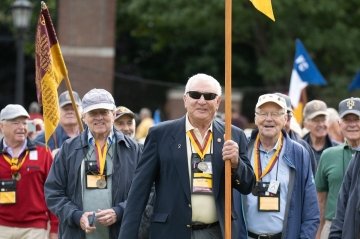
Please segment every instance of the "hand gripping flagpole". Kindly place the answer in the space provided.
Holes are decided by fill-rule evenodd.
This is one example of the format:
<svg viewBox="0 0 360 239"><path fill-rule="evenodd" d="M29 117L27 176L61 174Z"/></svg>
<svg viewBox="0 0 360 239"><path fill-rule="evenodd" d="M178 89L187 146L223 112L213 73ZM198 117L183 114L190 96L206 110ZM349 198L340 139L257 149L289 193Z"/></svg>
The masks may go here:
<svg viewBox="0 0 360 239"><path fill-rule="evenodd" d="M226 0L225 3L225 140L230 140L231 138L231 83L232 57L231 52L232 54L232 0ZM231 186L231 161L226 159L225 164L225 234L224 239L231 239L231 193L232 195Z"/></svg>

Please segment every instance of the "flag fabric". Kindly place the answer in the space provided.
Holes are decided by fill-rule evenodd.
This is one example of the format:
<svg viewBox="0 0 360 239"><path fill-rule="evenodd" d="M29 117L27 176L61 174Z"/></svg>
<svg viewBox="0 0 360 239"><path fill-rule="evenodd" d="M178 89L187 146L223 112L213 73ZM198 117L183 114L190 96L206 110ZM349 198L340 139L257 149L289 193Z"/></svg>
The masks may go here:
<svg viewBox="0 0 360 239"><path fill-rule="evenodd" d="M156 109L153 116L154 123L155 125L161 122L161 113L160 109Z"/></svg>
<svg viewBox="0 0 360 239"><path fill-rule="evenodd" d="M358 71L353 79L351 83L348 87L348 91L350 91L350 92L360 88L360 71Z"/></svg>
<svg viewBox="0 0 360 239"><path fill-rule="evenodd" d="M268 17L272 20L275 21L275 18L273 13L272 4L271 0L250 0L255 8L262 13Z"/></svg>
<svg viewBox="0 0 360 239"><path fill-rule="evenodd" d="M294 60L293 68L290 81L289 96L291 100L292 105L294 109L294 115L300 124L302 121L302 109L304 102L301 101L301 97L305 92L302 91L309 85L323 85L328 84L312 60L301 41L298 38L296 41L296 50Z"/></svg>
<svg viewBox="0 0 360 239"><path fill-rule="evenodd" d="M36 75L35 79L37 91L38 103L43 106L43 114L45 129L45 142L47 142L55 130L59 122L60 117L57 88L61 82L68 73L64 61L55 31L52 22L48 9L45 3L41 1L41 12L38 20L35 43L35 61Z"/></svg>

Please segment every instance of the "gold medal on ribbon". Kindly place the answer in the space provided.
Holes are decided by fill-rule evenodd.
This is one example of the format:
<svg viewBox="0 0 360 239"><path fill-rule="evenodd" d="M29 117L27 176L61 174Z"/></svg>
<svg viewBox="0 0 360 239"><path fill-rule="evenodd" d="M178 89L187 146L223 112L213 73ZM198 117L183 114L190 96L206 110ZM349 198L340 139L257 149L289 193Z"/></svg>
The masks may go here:
<svg viewBox="0 0 360 239"><path fill-rule="evenodd" d="M19 181L21 178L20 170L22 166L26 160L26 158L29 152L30 151L26 150L25 153L21 159L17 157L10 158L5 154L3 154L3 156L5 160L10 166L10 170L12 175L12 179Z"/></svg>
<svg viewBox="0 0 360 239"><path fill-rule="evenodd" d="M96 186L101 189L102 189L106 188L107 182L106 183L106 178L104 175L105 164L106 160L107 148L107 142L102 149L100 146L96 141L95 143L97 160L99 168L99 176L101 176L101 178L96 181Z"/></svg>

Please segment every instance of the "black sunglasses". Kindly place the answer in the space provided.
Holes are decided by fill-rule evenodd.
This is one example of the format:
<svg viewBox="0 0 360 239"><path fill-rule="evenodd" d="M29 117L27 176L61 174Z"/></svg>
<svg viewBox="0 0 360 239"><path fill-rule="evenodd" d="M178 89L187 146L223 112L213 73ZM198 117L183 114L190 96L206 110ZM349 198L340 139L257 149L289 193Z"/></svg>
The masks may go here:
<svg viewBox="0 0 360 239"><path fill-rule="evenodd" d="M214 100L217 96L217 94L213 93L209 93L194 91L188 91L187 93L191 98L196 99L200 99L202 95L203 96L205 100L209 101L210 100Z"/></svg>

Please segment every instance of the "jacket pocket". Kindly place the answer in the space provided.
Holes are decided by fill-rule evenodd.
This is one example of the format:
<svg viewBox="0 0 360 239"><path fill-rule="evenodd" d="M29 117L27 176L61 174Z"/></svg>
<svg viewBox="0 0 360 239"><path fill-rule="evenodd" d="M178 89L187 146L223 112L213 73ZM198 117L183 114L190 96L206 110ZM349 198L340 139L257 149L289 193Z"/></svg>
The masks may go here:
<svg viewBox="0 0 360 239"><path fill-rule="evenodd" d="M151 221L153 222L164 223L166 222L168 217L168 213L154 213L152 216L152 217Z"/></svg>

